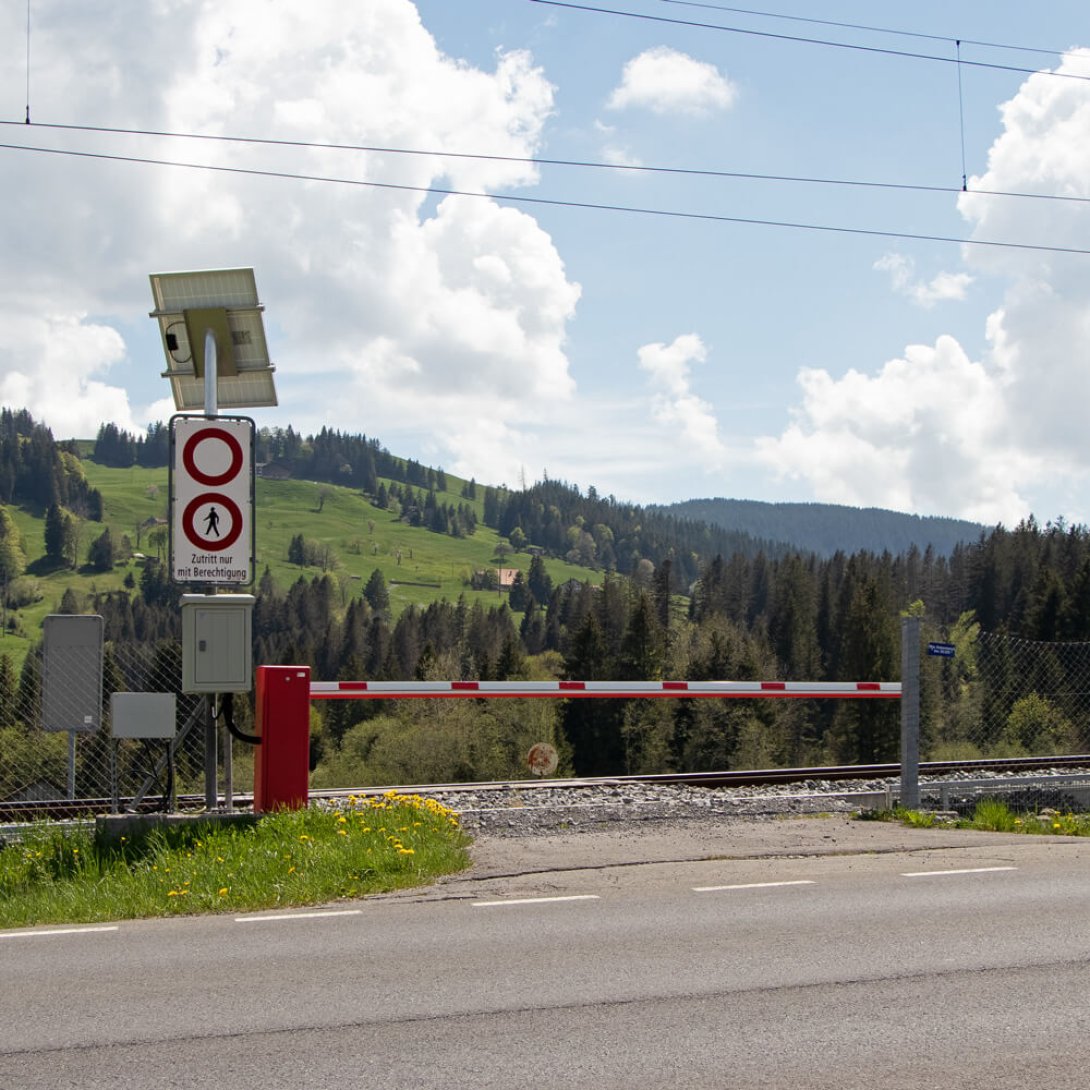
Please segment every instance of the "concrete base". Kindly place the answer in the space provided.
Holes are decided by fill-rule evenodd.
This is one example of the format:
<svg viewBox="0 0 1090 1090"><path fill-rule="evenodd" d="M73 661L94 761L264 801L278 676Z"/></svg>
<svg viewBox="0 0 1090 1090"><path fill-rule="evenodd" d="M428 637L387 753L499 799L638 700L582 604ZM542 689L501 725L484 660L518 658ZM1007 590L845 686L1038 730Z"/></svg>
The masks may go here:
<svg viewBox="0 0 1090 1090"><path fill-rule="evenodd" d="M251 827L257 824L261 815L248 812L219 813L209 812L197 814L124 814L99 816L95 820L95 840L100 847L119 848L123 837L129 845L144 840L154 831L174 832L229 827Z"/></svg>

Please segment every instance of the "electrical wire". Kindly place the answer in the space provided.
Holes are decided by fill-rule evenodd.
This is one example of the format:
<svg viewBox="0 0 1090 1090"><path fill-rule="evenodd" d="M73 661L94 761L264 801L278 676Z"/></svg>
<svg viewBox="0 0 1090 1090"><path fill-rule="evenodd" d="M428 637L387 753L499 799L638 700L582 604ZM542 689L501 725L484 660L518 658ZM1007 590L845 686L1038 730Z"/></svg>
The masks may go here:
<svg viewBox="0 0 1090 1090"><path fill-rule="evenodd" d="M680 19L572 2L568 0L528 0L532 3L558 8L612 15L649 22L724 32L779 41L784 41L907 59L927 61L949 65L957 63L957 58L832 40ZM1067 72L1047 71L1043 72L1039 69L977 60L961 60L962 64L976 68L1027 75L1042 74L1051 77L1090 81L1090 76Z"/></svg>
<svg viewBox="0 0 1090 1090"><path fill-rule="evenodd" d="M659 2L679 6L718 11L793 22L925 40L952 43L956 41L962 44L994 49L1048 55L1063 55L1065 49L1026 46L970 39L963 37L957 39L942 35L847 22L813 18L753 9L733 7L694 0L661 0Z"/></svg>
<svg viewBox="0 0 1090 1090"><path fill-rule="evenodd" d="M979 246L983 247L1090 256L1090 249L995 240L973 239L899 231L829 225L623 205L481 192L287 172L120 155L8 144L0 144L0 150L20 151L124 163L170 167L249 176L344 185L379 190L483 199L540 207L549 207L623 213L692 221L773 227L826 233Z"/></svg>
<svg viewBox="0 0 1090 1090"><path fill-rule="evenodd" d="M981 196L1041 200L1075 203L1090 203L1090 198L1071 195L969 188L964 183L961 187L868 180L775 174L606 162L601 161L518 156L369 145L177 132L164 130L143 130L114 127L37 122L32 127L46 130L204 141L216 143L355 152L577 168L596 170L752 181L864 188L949 195L968 192ZM0 126L25 126L20 122L0 119Z"/></svg>
<svg viewBox="0 0 1090 1090"><path fill-rule="evenodd" d="M30 124L30 84L31 62L31 0L27 0L26 11L26 105L25 124Z"/></svg>

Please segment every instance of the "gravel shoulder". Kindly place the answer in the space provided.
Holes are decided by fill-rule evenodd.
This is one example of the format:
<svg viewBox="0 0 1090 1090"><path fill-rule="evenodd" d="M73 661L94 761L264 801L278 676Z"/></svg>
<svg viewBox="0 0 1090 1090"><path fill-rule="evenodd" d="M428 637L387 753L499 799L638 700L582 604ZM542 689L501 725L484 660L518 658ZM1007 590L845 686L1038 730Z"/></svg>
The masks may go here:
<svg viewBox="0 0 1090 1090"><path fill-rule="evenodd" d="M473 866L460 877L470 881L530 874L708 860L746 860L884 853L909 853L1026 843L1026 836L982 832L944 827L917 829L890 822L863 821L849 815L833 814L825 816L785 816L773 819L681 819L665 825L657 822L543 833L528 838L478 834L472 850Z"/></svg>
<svg viewBox="0 0 1090 1090"><path fill-rule="evenodd" d="M724 860L765 860L892 853L921 853L1027 844L1025 836L958 829L949 824L917 829L893 822L859 820L860 810L881 808L885 782L811 783L780 788L703 789L680 786L624 784L558 789L530 785L498 791L452 793L440 800L460 813L463 827L474 839L471 868L441 880L429 896L465 896L485 884L511 878L587 873L649 865Z"/></svg>

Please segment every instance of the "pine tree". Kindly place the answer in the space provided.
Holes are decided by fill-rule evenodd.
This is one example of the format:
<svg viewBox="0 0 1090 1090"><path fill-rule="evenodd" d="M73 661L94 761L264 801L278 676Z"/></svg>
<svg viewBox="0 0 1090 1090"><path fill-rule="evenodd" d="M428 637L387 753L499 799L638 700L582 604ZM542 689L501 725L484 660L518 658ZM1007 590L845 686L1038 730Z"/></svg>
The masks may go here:
<svg viewBox="0 0 1090 1090"><path fill-rule="evenodd" d="M378 613L388 613L390 604L388 589L384 578L380 570L376 568L372 573L363 591L363 596L374 611Z"/></svg>

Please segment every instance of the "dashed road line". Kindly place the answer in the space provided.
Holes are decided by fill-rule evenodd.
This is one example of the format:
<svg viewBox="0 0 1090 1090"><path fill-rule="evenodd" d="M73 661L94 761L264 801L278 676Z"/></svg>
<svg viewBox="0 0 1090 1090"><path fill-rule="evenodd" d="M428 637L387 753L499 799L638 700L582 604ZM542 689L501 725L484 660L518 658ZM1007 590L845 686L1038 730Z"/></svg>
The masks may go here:
<svg viewBox="0 0 1090 1090"><path fill-rule="evenodd" d="M96 926L72 928L63 928L39 930L28 930L4 933L0 933L0 940L7 939L30 938L116 932L120 929L116 924L108 926Z"/></svg>
<svg viewBox="0 0 1090 1090"><path fill-rule="evenodd" d="M1018 870L1016 866L993 866L987 867L956 869L937 871L903 872L901 876L913 878L972 874L1011 871Z"/></svg>
<svg viewBox="0 0 1090 1090"><path fill-rule="evenodd" d="M343 910L308 912L269 915L271 914L242 917L236 917L234 922L241 923L275 922L296 920L317 919L361 915L363 910L357 909Z"/></svg>
<svg viewBox="0 0 1090 1090"><path fill-rule="evenodd" d="M738 884L697 887L692 887L693 892L699 893L770 888L781 887L811 885L816 883L811 880L794 880L790 881L782 881Z"/></svg>
<svg viewBox="0 0 1090 1090"><path fill-rule="evenodd" d="M600 899L599 895L575 895L497 900L472 902L472 907L495 907L581 901L596 900Z"/></svg>

